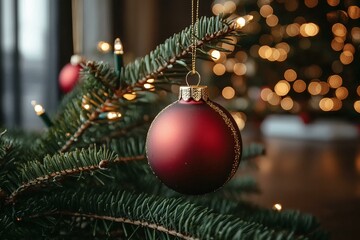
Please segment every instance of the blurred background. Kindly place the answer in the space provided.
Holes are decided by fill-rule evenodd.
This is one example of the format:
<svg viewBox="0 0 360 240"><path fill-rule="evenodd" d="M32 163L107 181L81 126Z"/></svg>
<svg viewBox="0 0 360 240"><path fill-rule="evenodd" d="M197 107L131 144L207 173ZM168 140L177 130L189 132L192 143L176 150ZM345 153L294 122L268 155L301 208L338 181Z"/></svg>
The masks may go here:
<svg viewBox="0 0 360 240"><path fill-rule="evenodd" d="M259 170L242 173L256 176L263 194L248 197L257 203L269 207L279 204L284 208L294 208L315 214L335 239L358 239L357 227L360 222L360 120L360 2L354 0L217 0L213 1L200 1L200 16L227 14L233 17L249 14L253 16L253 21L244 28L244 37L228 41L238 41L239 49L225 43L221 47L229 49L228 53L221 53L214 49L210 52L215 62L199 61L199 69L204 83L210 87L211 98L229 109L242 132L245 144L256 140L265 144L268 154L256 160ZM115 38L120 37L124 48L124 59L126 63L146 54L167 38L191 24L191 1L142 0L0 0L0 125L10 128L20 128L28 130L40 130L44 126L35 113L30 101L35 100L43 105L50 115L54 113L63 95L58 79L60 71L68 64L73 54L79 54L89 60L113 61L113 43Z"/></svg>

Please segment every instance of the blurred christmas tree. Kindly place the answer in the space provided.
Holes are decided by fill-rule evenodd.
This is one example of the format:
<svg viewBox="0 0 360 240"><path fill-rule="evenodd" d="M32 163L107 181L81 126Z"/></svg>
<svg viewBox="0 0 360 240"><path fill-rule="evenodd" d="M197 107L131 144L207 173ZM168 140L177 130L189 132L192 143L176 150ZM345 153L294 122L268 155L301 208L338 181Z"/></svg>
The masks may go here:
<svg viewBox="0 0 360 240"><path fill-rule="evenodd" d="M256 116L262 117L270 112L299 114L305 120L320 117L339 117L350 120L359 119L360 107L360 95L359 68L359 58L360 30L359 26L360 10L358 1L347 0L343 1L337 0L320 1L316 0L268 0L246 1L231 1L215 0L211 9L215 15L225 13L235 15L244 11L254 16L254 20L242 30L249 35L238 42L243 47L237 51L231 46L224 46L233 53L220 53L216 51L212 54L218 58L212 65L214 74L221 78L225 76L223 81L214 81L213 94L221 94L218 99L236 112L242 127L247 116L251 117Z"/></svg>
<svg viewBox="0 0 360 240"><path fill-rule="evenodd" d="M166 40L148 55L133 62L122 68L118 64L115 71L109 64L100 62L88 62L82 72L82 82L65 97L56 116L52 120L52 126L42 134L27 135L22 133L4 131L0 136L0 233L1 239L79 239L83 238L110 239L268 239L322 239L326 237L314 217L294 211L262 209L242 200L241 195L257 191L256 184L250 179L243 177L235 179L216 192L201 196L183 196L163 186L152 173L146 161L145 150L145 138L150 123L156 114L171 97L168 92L182 81L190 68L191 32L188 28ZM218 17L200 18L196 47L200 58L211 60L209 51L215 49L226 52L222 44L237 45L231 40L242 37L240 30L247 24L247 18L225 19ZM262 153L261 147L251 145L244 148L242 157L243 161ZM35 111L50 125L43 108L34 102Z"/></svg>

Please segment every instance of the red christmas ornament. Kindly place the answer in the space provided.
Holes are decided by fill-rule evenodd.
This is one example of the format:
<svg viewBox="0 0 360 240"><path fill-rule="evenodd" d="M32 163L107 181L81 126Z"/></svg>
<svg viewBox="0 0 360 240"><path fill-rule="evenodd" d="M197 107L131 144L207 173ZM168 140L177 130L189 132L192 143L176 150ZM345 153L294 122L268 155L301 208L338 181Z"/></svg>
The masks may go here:
<svg viewBox="0 0 360 240"><path fill-rule="evenodd" d="M79 80L80 71L83 67L79 64L83 61L81 57L77 55L73 55L71 58L71 63L65 65L61 70L59 76L59 86L61 90L63 93L67 93L71 91L75 86Z"/></svg>
<svg viewBox="0 0 360 240"><path fill-rule="evenodd" d="M180 88L180 93L179 100L162 110L152 123L147 136L146 149L149 163L156 176L167 186L180 193L197 195L214 191L224 185L235 173L238 167L240 159L242 147L240 132L232 116L224 108L208 99L207 86L186 86Z"/></svg>
<svg viewBox="0 0 360 240"><path fill-rule="evenodd" d="M300 118L305 125L310 124L313 120L313 119L308 112L301 112L299 115Z"/></svg>

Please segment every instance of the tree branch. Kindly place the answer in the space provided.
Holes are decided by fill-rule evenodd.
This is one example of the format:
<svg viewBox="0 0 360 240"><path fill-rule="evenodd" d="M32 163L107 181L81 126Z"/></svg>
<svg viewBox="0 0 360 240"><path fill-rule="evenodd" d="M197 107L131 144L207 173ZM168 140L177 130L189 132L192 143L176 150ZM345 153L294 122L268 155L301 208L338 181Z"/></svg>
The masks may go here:
<svg viewBox="0 0 360 240"><path fill-rule="evenodd" d="M125 93L134 92L136 88L142 88L146 81L151 78L155 78L167 69L169 65L173 64L178 60L183 58L191 52L192 45L190 45L180 53L174 56L166 61L158 68L154 71L149 73L145 76L140 79L135 83L131 85L129 85L125 88L116 90L113 95L108 99L93 112L88 120L78 128L78 129L73 135L64 145L59 152L64 152L68 151L74 142L74 139L78 139L91 125L92 122L106 109L106 105L121 98ZM197 49L202 46L206 43L226 35L237 30L238 29L237 25L233 22L226 27L210 35L206 34L203 38L198 40L195 45Z"/></svg>
<svg viewBox="0 0 360 240"><path fill-rule="evenodd" d="M79 167L78 168L66 169L58 172L54 172L44 176L38 177L30 181L24 183L20 186L13 192L7 197L5 203L8 204L14 202L18 195L29 189L34 187L39 186L48 182L53 182L58 181L63 178L67 176L74 175L80 173L106 169L112 164L116 164L129 161L135 161L147 159L145 155L137 155L139 156L120 157L116 158L112 161L105 159L100 161L98 165L94 165Z"/></svg>
<svg viewBox="0 0 360 240"><path fill-rule="evenodd" d="M198 238L192 237L176 231L157 224L146 221L129 219L130 218L118 217L104 216L93 214L88 214L75 212L63 211L55 211L57 212L52 212L41 214L39 214L28 216L28 218L35 218L45 216L59 215L63 215L75 217L83 217L93 219L97 219L110 221L120 223L132 224L133 225L140 226L156 230L185 240L198 240Z"/></svg>

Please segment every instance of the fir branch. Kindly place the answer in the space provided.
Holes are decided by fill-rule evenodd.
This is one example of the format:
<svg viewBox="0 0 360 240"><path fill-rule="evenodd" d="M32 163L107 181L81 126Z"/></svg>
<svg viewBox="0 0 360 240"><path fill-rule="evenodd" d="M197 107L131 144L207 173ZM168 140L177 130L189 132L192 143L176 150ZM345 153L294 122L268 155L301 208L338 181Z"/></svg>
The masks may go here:
<svg viewBox="0 0 360 240"><path fill-rule="evenodd" d="M118 157L113 160L114 163L119 162L124 162L137 161L146 160L146 156L144 155L138 155L136 156L122 157Z"/></svg>
<svg viewBox="0 0 360 240"><path fill-rule="evenodd" d="M137 220L129 219L131 218L120 217L102 216L94 214L88 214L76 212L60 211L58 212L54 211L56 212L52 212L41 214L37 214L29 216L28 217L29 219L41 217L46 216L54 216L58 215L62 216L81 217L92 219L96 219L109 221L113 222L129 224L137 226L145 227L151 229L157 230L157 231L183 239L188 240L198 240L198 238L195 238L191 236L188 236L176 231L157 224L146 221Z"/></svg>
<svg viewBox="0 0 360 240"><path fill-rule="evenodd" d="M60 152L64 152L68 151L75 141L74 140L79 138L90 127L92 122L103 112L107 105L121 98L125 93L134 92L145 88L143 86L148 79L160 76L178 61L186 57L191 51L192 46L191 41L191 30L187 28L181 32L171 37L149 54L143 58L135 60L133 63L127 65L121 73L120 80L125 87L116 90L111 97L93 111L88 119L77 129L66 143L61 147ZM199 20L199 36L197 36L196 48L200 48L204 46L216 48L216 43L233 32L239 31L238 25L234 22L223 19L219 16L209 18L204 17ZM94 64L93 62L90 64L91 68L89 74L98 73L96 69L102 66L101 64ZM159 62L160 58L163 62Z"/></svg>
<svg viewBox="0 0 360 240"><path fill-rule="evenodd" d="M46 183L50 183L57 182L67 176L72 176L81 173L103 169L105 165L109 165L114 162L115 158L117 163L121 161L121 157L116 159L114 154L107 150L101 148L98 152L96 149L89 149L87 150L75 151L64 154L58 154L51 157L49 156L45 157L43 165L42 163L36 161L30 162L22 166L21 170L21 182L13 192L9 196L6 200L6 203L13 203L18 195L33 187L40 186Z"/></svg>
<svg viewBox="0 0 360 240"><path fill-rule="evenodd" d="M188 237L190 239L194 238L203 239L297 239L292 231L277 230L266 227L261 224L254 222L245 221L230 215L219 214L212 211L199 205L187 202L183 199L167 198L150 196L145 194L136 194L125 191L106 192L100 193L88 190L76 191L59 191L52 195L34 196L16 209L16 216L23 221L27 221L36 222L36 219L42 219L45 215L67 213L72 216L97 217L104 220L124 222L130 225L142 225L145 232L154 229L161 232L165 232L172 235ZM156 234L155 236L158 240L160 235ZM128 233L127 237L133 233Z"/></svg>

